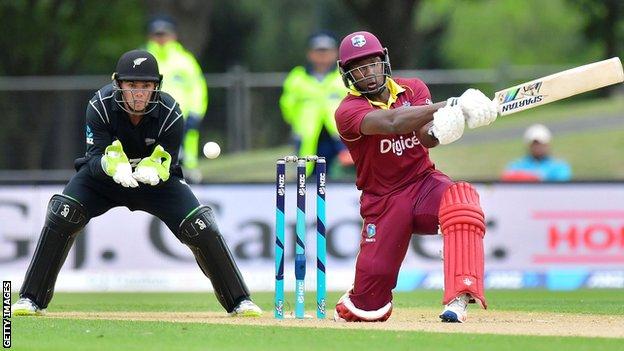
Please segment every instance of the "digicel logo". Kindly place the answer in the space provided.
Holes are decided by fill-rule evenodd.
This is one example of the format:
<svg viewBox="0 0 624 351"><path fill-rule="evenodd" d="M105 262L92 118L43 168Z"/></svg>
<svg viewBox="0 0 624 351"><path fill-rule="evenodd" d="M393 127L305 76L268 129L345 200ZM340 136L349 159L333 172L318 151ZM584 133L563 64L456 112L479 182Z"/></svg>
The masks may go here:
<svg viewBox="0 0 624 351"><path fill-rule="evenodd" d="M402 155L404 150L413 148L420 144L415 132L412 132L412 135L409 137L399 136L399 139L390 138L392 139L382 139L380 142L380 153L384 154L390 152L395 153L398 157Z"/></svg>
<svg viewBox="0 0 624 351"><path fill-rule="evenodd" d="M547 221L546 228L546 247L547 253L532 256L535 263L553 264L551 263L570 264L620 264L624 263L624 211L538 211L533 214L534 219Z"/></svg>

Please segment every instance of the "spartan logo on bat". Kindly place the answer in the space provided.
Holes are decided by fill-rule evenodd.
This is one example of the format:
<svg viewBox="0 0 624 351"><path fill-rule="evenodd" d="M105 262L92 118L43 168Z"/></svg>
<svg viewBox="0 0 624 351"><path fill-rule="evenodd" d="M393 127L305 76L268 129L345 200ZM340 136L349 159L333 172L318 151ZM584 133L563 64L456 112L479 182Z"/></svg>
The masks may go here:
<svg viewBox="0 0 624 351"><path fill-rule="evenodd" d="M517 88L511 89L505 93L499 95L499 103L502 107L501 112L509 111L525 107L542 101L544 96L540 94L540 89L542 85L542 81L529 84Z"/></svg>
<svg viewBox="0 0 624 351"><path fill-rule="evenodd" d="M542 84L541 82L537 82L514 89L512 89L505 94L500 94L499 99L501 104L508 103L512 101L519 100L529 97L541 96L539 93Z"/></svg>

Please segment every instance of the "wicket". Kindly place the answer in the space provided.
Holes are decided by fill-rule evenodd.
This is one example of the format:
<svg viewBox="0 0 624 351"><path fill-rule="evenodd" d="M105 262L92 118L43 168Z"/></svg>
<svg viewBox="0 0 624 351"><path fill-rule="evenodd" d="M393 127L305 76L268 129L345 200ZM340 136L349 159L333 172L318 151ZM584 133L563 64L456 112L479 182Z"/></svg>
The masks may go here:
<svg viewBox="0 0 624 351"><path fill-rule="evenodd" d="M297 202L296 225L295 272L296 285L295 290L295 318L301 319L305 318L305 288L306 258L305 251L306 211L305 207L306 197L306 162L316 162L316 171L317 195L316 199L317 253L317 288L316 292L317 298L317 318L322 319L326 317L326 278L325 274L326 250L326 231L325 227L326 215L325 207L326 163L324 157L310 156L300 158L296 156L287 156L278 160L276 164L276 224L275 231L276 235L275 248L275 307L274 316L278 319L284 319L284 261L285 225L286 163L297 163Z"/></svg>

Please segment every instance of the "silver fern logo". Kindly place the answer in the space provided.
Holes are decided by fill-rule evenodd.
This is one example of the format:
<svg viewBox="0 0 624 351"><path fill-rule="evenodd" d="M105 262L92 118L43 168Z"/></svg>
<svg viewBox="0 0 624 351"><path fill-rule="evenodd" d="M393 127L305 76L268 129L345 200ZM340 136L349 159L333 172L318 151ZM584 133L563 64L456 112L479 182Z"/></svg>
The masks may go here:
<svg viewBox="0 0 624 351"><path fill-rule="evenodd" d="M138 58L134 60L133 61L134 64L133 67L134 69L135 67L141 65L145 60L146 62L147 58Z"/></svg>

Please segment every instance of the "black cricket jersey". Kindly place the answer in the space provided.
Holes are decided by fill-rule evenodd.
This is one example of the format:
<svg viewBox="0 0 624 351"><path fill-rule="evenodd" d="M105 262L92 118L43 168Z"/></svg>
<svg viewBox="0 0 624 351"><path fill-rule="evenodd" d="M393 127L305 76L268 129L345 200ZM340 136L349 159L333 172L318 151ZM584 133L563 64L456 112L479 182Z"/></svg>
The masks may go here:
<svg viewBox="0 0 624 351"><path fill-rule="evenodd" d="M85 156L75 160L75 168L89 167L89 172L93 177L101 179L108 178L101 166L101 159L106 148L115 140L119 140L133 168L137 165L140 160L151 155L156 145L161 145L172 157L170 173L182 178L182 172L178 160L179 150L184 131L184 120L178 103L168 94L161 91L155 108L143 117L138 125L134 126L131 122L128 115L115 101L115 94L122 94L109 84L98 90L88 104L86 111L86 151Z"/></svg>

